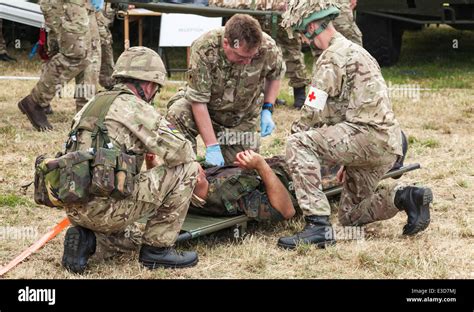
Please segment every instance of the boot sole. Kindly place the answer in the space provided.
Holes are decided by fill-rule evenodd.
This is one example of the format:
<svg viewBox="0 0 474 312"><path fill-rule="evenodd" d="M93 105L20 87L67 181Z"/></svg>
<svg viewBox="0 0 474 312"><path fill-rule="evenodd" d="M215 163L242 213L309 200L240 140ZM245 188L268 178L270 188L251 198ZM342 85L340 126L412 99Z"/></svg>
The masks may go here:
<svg viewBox="0 0 474 312"><path fill-rule="evenodd" d="M86 264L82 265L75 261L80 257L77 255L79 247L79 244L81 240L81 234L79 230L74 227L70 227L66 233L64 244L64 251L63 255L62 262L63 267L70 271L74 273L82 274L85 270L87 266L87 258ZM94 250L86 257L88 257L96 251Z"/></svg>
<svg viewBox="0 0 474 312"><path fill-rule="evenodd" d="M433 200L433 194L431 189L428 188L424 190L424 191L422 203L422 207L420 213L420 219L422 219L423 220L417 222L413 229L408 232L404 230L404 235L410 235L408 236L414 235L425 230L429 225L430 223L430 215L429 206L430 204ZM425 215L424 217L423 219L423 215Z"/></svg>
<svg viewBox="0 0 474 312"><path fill-rule="evenodd" d="M332 246L336 244L336 240L330 240L332 241L327 241L314 244L311 243L311 245L314 245L321 249L325 249L327 245L328 246ZM297 249L295 248L299 245L292 245L279 242L278 241L277 246L278 246L285 249L291 249L289 250Z"/></svg>
<svg viewBox="0 0 474 312"><path fill-rule="evenodd" d="M187 268L195 266L198 262L198 257L191 262L182 264L172 264L160 263L145 261L140 261L141 264L147 268L151 270L159 268L169 268L174 269Z"/></svg>

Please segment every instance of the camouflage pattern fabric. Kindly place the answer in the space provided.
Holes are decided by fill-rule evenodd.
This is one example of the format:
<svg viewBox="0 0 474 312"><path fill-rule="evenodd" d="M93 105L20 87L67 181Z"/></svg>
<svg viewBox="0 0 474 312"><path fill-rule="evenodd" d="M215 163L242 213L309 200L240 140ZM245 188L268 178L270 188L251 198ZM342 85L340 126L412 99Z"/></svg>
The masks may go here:
<svg viewBox="0 0 474 312"><path fill-rule="evenodd" d="M258 152L260 144L260 136L256 134L259 117L258 113L250 119L242 122L238 125L234 127L226 127L211 119L212 125L218 140L226 135L237 137L237 136L249 138L248 142L239 142L243 144L234 144L230 141L226 142L220 142L221 150L226 164L232 164L235 159L235 155L240 152L251 149ZM199 134L192 111L191 102L184 97L186 91L180 90L175 96L171 98L168 104L168 110L166 118L180 130L185 136L187 140L191 142L195 153L197 150L197 143L196 138Z"/></svg>
<svg viewBox="0 0 474 312"><path fill-rule="evenodd" d="M339 0L340 4L340 12L339 16L334 19L333 24L337 31L341 33L344 37L353 42L361 46L362 46L362 34L355 21L354 15L352 10L350 7L350 0Z"/></svg>
<svg viewBox="0 0 474 312"><path fill-rule="evenodd" d="M286 67L286 75L289 80L288 84L290 87L297 88L304 87L310 84L310 80L307 76L306 68L304 60L304 56L301 51L302 45L301 41L298 35L294 34L293 38L290 38L287 31L280 25L278 25L277 32L276 42L280 48L281 48ZM264 18L258 18L258 19L262 26L262 30L271 35L272 30L271 29L272 26L270 22Z"/></svg>
<svg viewBox="0 0 474 312"><path fill-rule="evenodd" d="M158 247L171 246L176 239L189 206L198 171L198 164L194 162L195 155L189 142L149 104L136 97L126 85L119 84L114 87L114 91L124 91L113 102L105 118L105 124L110 138L115 148L124 149L135 154L142 161L137 161L137 167L141 169L144 153L152 153L157 155L162 165L138 174L134 179L133 194L125 200L117 200L110 198L97 198L85 205L72 205L65 208L69 218L73 224L81 225L94 231L109 236L111 241L117 240L121 237L126 238L123 232L127 226L144 217L149 217L142 239L142 243ZM79 149L87 149L90 144L91 137L87 138L87 132L78 132L77 141L81 144ZM74 117L73 129L79 121L83 112L93 100Z"/></svg>
<svg viewBox="0 0 474 312"><path fill-rule="evenodd" d="M135 177L134 193L129 198L118 201L114 199L102 199L98 198L84 205L77 205L65 207L68 217L72 224L82 226L90 229L97 233L104 234L103 239L108 250L113 243L120 249L120 245L131 246L135 244L126 233L126 228L142 218L148 218L144 232L141 238L141 243L157 247L165 247L172 246L176 240L185 218L196 181L198 169L198 163L191 162L174 167L159 166L141 173Z"/></svg>
<svg viewBox="0 0 474 312"><path fill-rule="evenodd" d="M97 17L101 12L89 11L89 33L91 38L91 42L88 59L89 63L83 72L79 73L75 78L76 86L76 92L75 96L76 102L76 108L78 112L97 92L99 81L99 73L101 66L101 39L99 33Z"/></svg>
<svg viewBox="0 0 474 312"><path fill-rule="evenodd" d="M297 36L290 39L287 32L282 26L278 25L277 32L276 42L283 52L283 56L286 66L286 75L289 80L289 86L295 88L303 87L309 85L310 81L307 76L303 55L301 51L301 42ZM279 11L283 10L286 2L280 0L276 1L268 0L253 1L237 0L233 1L219 0L212 0L208 2L210 6L224 7L229 8L240 8L273 11ZM272 34L272 25L270 20L265 17L256 17L262 27L263 31L270 35Z"/></svg>
<svg viewBox="0 0 474 312"><path fill-rule="evenodd" d="M305 215L330 215L329 204L322 190L320 171L320 162L339 164L346 166L346 181L343 185L339 218L342 225L360 225L379 220L390 218L399 211L393 204L394 195L398 186L391 185L375 190L381 178L393 165L398 155L402 155L400 128L394 116L388 96L388 90L377 63L362 47L349 41L337 32L329 46L317 61L312 83L313 87L328 93L328 100L323 110L317 110L306 105L302 109L301 118L291 126L294 133L288 138L286 155L297 196L299 205Z"/></svg>
<svg viewBox="0 0 474 312"><path fill-rule="evenodd" d="M229 8L240 9L262 10L269 11L279 11L283 10L286 2L286 0L226 0L208 0L209 6L213 6Z"/></svg>
<svg viewBox="0 0 474 312"><path fill-rule="evenodd" d="M222 47L224 28L219 28L205 34L193 42L191 49L190 67L188 71L188 83L185 89L177 93L168 104L167 118L179 128L193 144L198 133L191 110L191 102L206 103L216 134L224 130L248 132L252 133L256 131L262 104L265 79L274 80L279 80L283 77L285 70L281 51L271 37L264 33L262 45L258 54L249 65L232 64L227 60ZM228 162L233 161L235 153L242 150L241 146L221 146L222 149L233 149L231 157L227 157L224 153L224 159Z"/></svg>
<svg viewBox="0 0 474 312"><path fill-rule="evenodd" d="M6 43L4 39L3 32L3 21L4 20L0 19L0 54L7 54L6 45Z"/></svg>
<svg viewBox="0 0 474 312"><path fill-rule="evenodd" d="M48 45L54 52L54 38L57 34L58 51L43 67L40 79L31 92L31 95L34 101L43 107L47 107L55 95L59 86L63 85L75 77L86 68L89 63L91 44L91 39L89 31L89 3L85 0L42 0L40 5L45 17L46 26L56 32L48 41ZM47 11L49 7L53 11ZM60 26L56 26L59 22Z"/></svg>
<svg viewBox="0 0 474 312"><path fill-rule="evenodd" d="M64 15L63 0L40 0L39 4L45 20L45 24L49 29L47 36L47 46L48 56L51 58L59 52L59 37L61 29L61 18Z"/></svg>
<svg viewBox="0 0 474 312"><path fill-rule="evenodd" d="M114 69L113 45L112 35L110 29L112 23L114 18L115 12L114 10L109 8L107 13L100 11L96 13L97 22L99 30L101 50L101 57L99 77L99 81L100 85L107 89L113 87L114 83L114 79L111 77ZM110 19L104 15L107 14L110 18Z"/></svg>
<svg viewBox="0 0 474 312"><path fill-rule="evenodd" d="M325 125L335 125L339 123L348 123L356 129L362 129L372 136L374 141L389 152L398 155L402 155L400 128L399 124L394 115L388 94L388 89L376 60L362 47L351 42L341 35L336 33L329 46L317 61L315 65L316 69L313 73L312 86L327 93L328 97L326 105L322 111L316 110L304 104L301 113L301 118L292 125L292 132L304 131L314 127L321 127Z"/></svg>
<svg viewBox="0 0 474 312"><path fill-rule="evenodd" d="M244 214L258 221L263 221L267 220L278 221L282 220L281 214L272 207L265 192L265 187L262 182L256 171L244 170L236 166L230 166L221 167L213 167L205 169L206 176L209 183L208 194L206 200L200 198L193 193L192 204L190 210L194 213L205 214L213 216L226 216L231 215ZM294 185L290 176L288 167L285 162L284 156L275 156L266 160L266 161L288 191L292 200L294 206L298 211L298 204L295 194ZM322 185L324 190L340 185L335 176L340 166L321 166ZM238 200L235 200L236 195L232 195L233 192L242 197ZM227 183L233 180L238 180L240 183ZM226 205L223 201L231 201Z"/></svg>

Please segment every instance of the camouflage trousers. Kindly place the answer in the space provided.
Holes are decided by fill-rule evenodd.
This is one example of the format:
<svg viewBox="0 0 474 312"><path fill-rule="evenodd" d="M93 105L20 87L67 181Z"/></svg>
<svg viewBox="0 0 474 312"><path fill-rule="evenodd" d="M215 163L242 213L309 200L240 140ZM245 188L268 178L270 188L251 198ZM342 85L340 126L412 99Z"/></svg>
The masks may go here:
<svg viewBox="0 0 474 312"><path fill-rule="evenodd" d="M136 175L134 192L130 198L119 201L112 199L96 199L85 205L76 205L65 208L68 217L72 224L88 228L95 232L100 250L107 253L122 252L136 248L141 244L146 244L158 247L165 247L172 246L176 240L187 213L194 188L198 171L198 166L197 162L193 162L170 168L163 166L159 166ZM137 220L148 218L143 233L134 225Z"/></svg>
<svg viewBox="0 0 474 312"><path fill-rule="evenodd" d="M303 54L301 51L302 45L298 35L295 32L293 40L289 38L288 33L282 26L278 25L277 28L277 37L275 38L276 42L281 49L286 66L286 75L289 80L289 86L295 88L305 87L310 84L310 80L308 79ZM260 22L264 31L270 35L272 35L272 26L268 19L263 18L259 18L259 22Z"/></svg>
<svg viewBox="0 0 474 312"><path fill-rule="evenodd" d="M239 125L235 127L226 127L213 121L211 115L211 120L214 131L221 148L225 164L233 164L236 154L242 151L251 149L258 152L260 144L260 135L256 132L257 128L258 117L243 122ZM196 138L199 134L198 129L193 116L191 103L184 98L184 91L179 91L175 96L171 98L168 104L168 109L166 119L170 122L175 125L178 130L192 143L194 151L197 152L197 145Z"/></svg>
<svg viewBox="0 0 474 312"><path fill-rule="evenodd" d="M48 62L44 64L39 82L36 85L31 92L34 101L44 107L49 106L50 102L60 89L62 85L66 83L86 69L90 61L91 55L91 40L89 20L90 12L86 7L87 2L78 0L42 0L40 5L44 15L46 25L50 30L48 41L48 47L52 56Z"/></svg>
<svg viewBox="0 0 474 312"><path fill-rule="evenodd" d="M339 16L334 19L333 23L337 31L341 33L345 38L353 42L362 46L362 34L355 21L353 12L349 4L348 0L347 3L342 4L341 7Z"/></svg>
<svg viewBox="0 0 474 312"><path fill-rule="evenodd" d="M0 54L7 54L6 45L6 43L4 39L3 32L3 21L4 20L0 19Z"/></svg>
<svg viewBox="0 0 474 312"><path fill-rule="evenodd" d="M114 65L113 48L112 44L113 42L111 33L110 28L112 21L109 19L100 11L96 15L98 27L100 38L101 52L101 56L99 78L99 82L101 86L107 89L111 88L115 83L113 78L111 77L114 69Z"/></svg>
<svg viewBox="0 0 474 312"><path fill-rule="evenodd" d="M321 163L330 164L339 164L345 166L345 178L338 215L341 225L362 225L376 221L388 219L396 215L399 210L394 205L395 192L402 186L394 184L383 184L377 187L383 175L391 169L397 157L385 151L368 130L361 127L341 123L334 126L319 128L291 135L287 141L286 158L299 205L305 215L330 215L330 205L322 190Z"/></svg>
<svg viewBox="0 0 474 312"><path fill-rule="evenodd" d="M76 108L78 112L90 99L92 99L97 92L99 83L99 74L101 67L101 38L99 34L98 20L97 18L102 14L99 12L89 11L89 32L91 39L90 51L88 59L89 63L83 72L79 73L75 78L76 87L75 90Z"/></svg>

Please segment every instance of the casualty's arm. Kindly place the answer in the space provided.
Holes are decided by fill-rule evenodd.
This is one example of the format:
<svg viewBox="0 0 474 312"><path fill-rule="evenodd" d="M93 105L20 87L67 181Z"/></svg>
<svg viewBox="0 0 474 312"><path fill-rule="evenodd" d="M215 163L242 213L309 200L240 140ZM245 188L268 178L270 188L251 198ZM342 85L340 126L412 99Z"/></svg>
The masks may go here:
<svg viewBox="0 0 474 312"><path fill-rule="evenodd" d="M275 209L286 219L290 218L296 213L289 194L285 187L261 155L250 150L241 152L236 155L236 164L240 167L247 169L256 169L264 184L267 195L271 205Z"/></svg>

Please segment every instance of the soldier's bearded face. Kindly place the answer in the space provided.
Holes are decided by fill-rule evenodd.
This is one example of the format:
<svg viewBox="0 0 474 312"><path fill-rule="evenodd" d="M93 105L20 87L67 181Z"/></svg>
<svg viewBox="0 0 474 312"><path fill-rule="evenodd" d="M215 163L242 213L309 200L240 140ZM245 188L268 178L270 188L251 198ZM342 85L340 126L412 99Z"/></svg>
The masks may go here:
<svg viewBox="0 0 474 312"><path fill-rule="evenodd" d="M251 63L252 59L256 57L258 53L259 48L253 48L255 49L248 50L245 43L237 42L232 46L226 38L224 38L223 48L227 58L229 62L242 65L246 65Z"/></svg>

